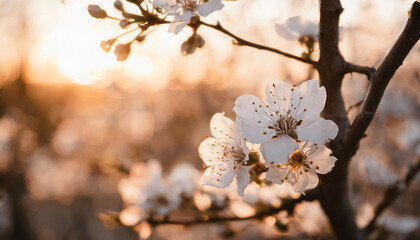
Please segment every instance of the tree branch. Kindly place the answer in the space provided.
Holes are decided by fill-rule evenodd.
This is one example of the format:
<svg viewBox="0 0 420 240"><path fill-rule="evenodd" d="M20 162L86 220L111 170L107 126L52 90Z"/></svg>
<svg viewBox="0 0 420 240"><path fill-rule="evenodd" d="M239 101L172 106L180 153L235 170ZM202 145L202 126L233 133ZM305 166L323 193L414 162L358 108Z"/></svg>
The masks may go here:
<svg viewBox="0 0 420 240"><path fill-rule="evenodd" d="M358 115L355 119L350 129L346 135L344 141L344 149L354 152L357 147L360 140L364 135L374 116L380 101L389 82L399 67L402 65L405 58L420 38L420 2L414 2L411 9L411 14L403 31L396 42L375 73L371 76L371 84L361 109Z"/></svg>
<svg viewBox="0 0 420 240"><path fill-rule="evenodd" d="M374 67L361 66L357 65L347 62L346 61L346 66L345 73L352 73L354 72L363 74L367 76L367 77L369 81L371 77L376 70Z"/></svg>
<svg viewBox="0 0 420 240"><path fill-rule="evenodd" d="M271 216L282 211L287 211L289 215L293 214L296 205L304 201L313 201L317 199L318 189L317 188L306 191L306 195L302 195L296 199L290 198L284 199L279 207L275 208L270 208L259 212L254 215L247 217L243 218L235 217L217 217L203 218L199 218L192 220L188 220L184 221L180 220L172 220L168 218L161 220L149 219L148 222L152 225L172 224L179 225L184 225L186 226L198 224L205 224L222 222L235 221L242 221L256 219L260 219L266 216Z"/></svg>
<svg viewBox="0 0 420 240"><path fill-rule="evenodd" d="M200 20L197 23L208 27L214 29L227 35L233 38L236 42L235 44L239 46L246 46L258 49L269 51L298 61L301 62L313 65L315 66L318 63L314 61L309 59L305 59L289 53L273 48L255 43L249 41L239 37L235 35L221 26L219 22L215 25L206 23Z"/></svg>
<svg viewBox="0 0 420 240"><path fill-rule="evenodd" d="M411 166L404 179L398 181L386 189L384 196L381 202L376 206L374 216L373 218L365 228L364 231L367 233L371 233L376 227L375 225L378 218L384 210L393 204L399 196L407 190L411 183L414 179L416 175L420 170L420 158L418 158L417 162Z"/></svg>

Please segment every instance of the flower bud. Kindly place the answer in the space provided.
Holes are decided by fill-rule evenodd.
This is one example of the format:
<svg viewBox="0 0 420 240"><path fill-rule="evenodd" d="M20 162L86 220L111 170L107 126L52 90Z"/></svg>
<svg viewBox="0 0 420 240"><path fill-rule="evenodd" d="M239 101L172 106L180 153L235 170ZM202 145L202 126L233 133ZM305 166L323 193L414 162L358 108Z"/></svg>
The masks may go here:
<svg viewBox="0 0 420 240"><path fill-rule="evenodd" d="M114 53L116 56L118 61L122 61L126 60L129 54L130 54L131 48L131 42L130 42L126 44L121 44L121 43L117 45L114 51Z"/></svg>
<svg viewBox="0 0 420 240"><path fill-rule="evenodd" d="M128 19L124 19L119 22L119 26L122 28L126 28L131 22L128 21Z"/></svg>
<svg viewBox="0 0 420 240"><path fill-rule="evenodd" d="M195 33L190 37L186 40L186 41L182 43L181 47L181 51L183 55L186 55L193 54L197 48L200 48L204 46L205 42L205 41L201 36L201 35Z"/></svg>
<svg viewBox="0 0 420 240"><path fill-rule="evenodd" d="M108 17L107 13L97 5L88 5L88 11L91 16L95 18L102 19Z"/></svg>
<svg viewBox="0 0 420 240"><path fill-rule="evenodd" d="M108 39L110 40L103 41L100 43L100 47L106 52L109 52L113 44L115 43L116 39Z"/></svg>
<svg viewBox="0 0 420 240"><path fill-rule="evenodd" d="M137 36L135 40L139 42L143 42L146 38L146 35L140 35L138 36Z"/></svg>
<svg viewBox="0 0 420 240"><path fill-rule="evenodd" d="M124 11L123 5L121 1L120 0L116 0L114 3L114 7L119 10L122 11Z"/></svg>

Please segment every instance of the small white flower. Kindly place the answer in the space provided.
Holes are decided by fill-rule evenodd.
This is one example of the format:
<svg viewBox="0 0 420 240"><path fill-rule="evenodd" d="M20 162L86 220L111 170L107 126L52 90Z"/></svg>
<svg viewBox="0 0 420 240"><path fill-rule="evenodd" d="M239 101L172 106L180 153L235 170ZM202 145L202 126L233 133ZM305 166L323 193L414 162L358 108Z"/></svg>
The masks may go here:
<svg viewBox="0 0 420 240"><path fill-rule="evenodd" d="M205 164L208 167L201 178L201 183L205 185L214 186L220 188L225 188L229 186L233 180L234 176L236 178L238 195L243 196L244 194L244 189L250 183L249 170L251 168L245 165L248 159L248 150L241 134L240 128L237 123L224 116L224 113L216 113L212 118L210 122L211 132L213 136L206 139L199 145L199 154Z"/></svg>
<svg viewBox="0 0 420 240"><path fill-rule="evenodd" d="M200 174L196 168L189 164L185 163L176 166L171 172L168 178L172 191L176 192L179 195L183 194L187 197L192 198L194 192L198 187L199 180L200 178Z"/></svg>
<svg viewBox="0 0 420 240"><path fill-rule="evenodd" d="M163 215L167 215L179 206L181 200L179 195L172 189L162 177L162 169L159 161L151 159L146 164L142 163L134 165L130 171L130 177L120 180L118 188L123 200L130 204L139 206L145 213L155 213Z"/></svg>
<svg viewBox="0 0 420 240"><path fill-rule="evenodd" d="M282 37L287 40L298 40L304 37L310 37L317 41L318 41L319 29L319 28L318 24L307 20L305 20L298 16L296 16L288 19L283 23L282 24L278 23L275 24L275 29L277 33L278 34Z"/></svg>
<svg viewBox="0 0 420 240"><path fill-rule="evenodd" d="M266 106L258 97L251 95L243 95L237 98L234 109L240 121L244 138L248 141L255 143L261 143L260 150L267 164L276 163L281 164L286 163L291 153L299 146L295 139L302 141L308 140L319 145L325 144L328 141L335 138L338 132L338 127L333 121L324 119L318 116L324 107L326 98L326 92L324 87L318 87L318 82L315 80L310 80L303 83L297 87L293 87L284 82L270 81L266 87Z"/></svg>
<svg viewBox="0 0 420 240"><path fill-rule="evenodd" d="M331 150L324 146L318 146L315 144L306 141L299 143L299 147L290 155L287 162L283 164L271 164L266 175L266 179L275 183L280 184L287 182L291 184L295 192L304 193L305 190L316 187L319 181L317 174L325 174L331 171L337 159L333 156L331 156Z"/></svg>
<svg viewBox="0 0 420 240"><path fill-rule="evenodd" d="M174 16L174 20L170 23L169 32L173 32L177 34L186 26L191 18L198 15L204 17L206 17L213 12L219 10L224 6L221 2L221 0L154 0L152 4L162 9L164 14L170 16Z"/></svg>

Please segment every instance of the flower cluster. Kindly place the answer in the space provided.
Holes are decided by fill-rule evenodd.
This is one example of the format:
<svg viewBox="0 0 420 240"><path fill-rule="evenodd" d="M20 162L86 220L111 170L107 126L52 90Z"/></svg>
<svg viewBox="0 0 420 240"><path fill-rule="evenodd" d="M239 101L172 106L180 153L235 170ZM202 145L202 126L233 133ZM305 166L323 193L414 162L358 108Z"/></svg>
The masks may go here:
<svg viewBox="0 0 420 240"><path fill-rule="evenodd" d="M235 123L220 113L216 113L212 119L210 125L213 137L205 139L198 148L201 157L208 168L202 177L202 184L223 188L228 187L235 177L239 195L244 195L244 189L250 181L250 171L261 162L265 162L266 170L265 179L278 184L287 182L292 185L294 191L302 193L308 189L314 188L318 183L318 174L325 174L332 170L336 160L331 154L331 150L324 145L337 136L338 128L334 122L320 117L320 113L324 107L326 99L326 92L324 87L319 87L316 79L305 82L298 86L291 86L287 83L274 81L268 83L266 89L266 105L257 96L249 95L243 95L237 98L234 109L237 117ZM246 146L251 143L261 145L256 155Z"/></svg>
<svg viewBox="0 0 420 240"><path fill-rule="evenodd" d="M159 161L151 159L146 163L140 163L136 164L131 167L129 177L120 180L118 188L124 202L131 206L125 210L130 211L131 215L136 212L136 217L130 217L134 220L128 221L124 218L120 220L127 225L133 225L152 215L167 215L172 211L178 208L181 203L183 198L192 198L194 191L198 188L199 176L199 172L193 167L187 164L182 164L173 169L170 175L166 178L162 178L162 168Z"/></svg>

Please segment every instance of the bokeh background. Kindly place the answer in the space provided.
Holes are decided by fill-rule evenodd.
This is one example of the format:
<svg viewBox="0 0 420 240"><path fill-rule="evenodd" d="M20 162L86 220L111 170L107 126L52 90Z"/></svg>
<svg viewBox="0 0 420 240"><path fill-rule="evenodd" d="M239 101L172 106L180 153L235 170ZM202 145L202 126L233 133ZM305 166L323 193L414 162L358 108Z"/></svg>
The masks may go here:
<svg viewBox="0 0 420 240"><path fill-rule="evenodd" d="M117 184L133 163L154 158L160 160L166 173L181 162L188 162L202 170L202 163L197 152L198 145L209 132L208 126L211 116L216 112L225 112L228 117L235 118L232 110L236 97L247 92L261 97L267 81L274 78L296 83L319 77L309 66L269 53L250 48L233 46L229 38L211 29L199 29L207 44L192 55L182 56L180 49L181 43L190 36L192 30L186 29L177 35L167 32L167 26L156 27L143 43L133 43L130 58L120 63L112 53L105 53L99 46L100 42L123 33L117 22L110 19L100 20L90 17L87 11L87 4L98 4L112 16L120 17L112 5L113 0L32 0L0 1L0 239L138 239L137 234L129 228L121 227L111 229L104 227L98 217L98 213L105 210L121 211L122 202L117 190ZM351 165L351 180L352 202L357 212L358 225L366 224L372 216L373 207L381 198L385 187L404 176L410 163L418 159L420 152L420 45L417 44L391 82L372 125ZM404 27L412 1L408 0L342 0L344 11L341 19L342 33L340 47L346 59L361 65L378 66ZM298 55L305 49L297 43L285 40L276 35L273 25L298 14L308 20L319 21L318 0L240 0L225 3L225 8L209 17L206 22L220 21L225 28L246 39L284 50ZM327 236L331 231L318 203L300 205L296 217L297 231L284 234L263 223L249 222L236 227L238 233L233 238L241 239L268 238L305 239L311 236ZM388 239L403 239L420 235L420 185L417 177L409 189L384 215L380 222L389 230ZM152 239L187 239L224 238L218 227L198 226L190 227L169 226L158 228L152 235ZM353 74L346 76L343 87L346 105L350 106L362 100L369 84L364 75ZM135 32L122 38L122 42L131 40L135 36ZM349 114L352 119L358 111L355 107ZM126 5L126 9L137 10ZM318 53L316 45L315 59Z"/></svg>

